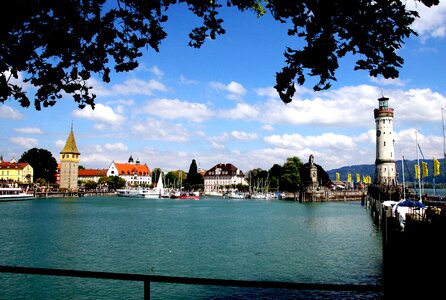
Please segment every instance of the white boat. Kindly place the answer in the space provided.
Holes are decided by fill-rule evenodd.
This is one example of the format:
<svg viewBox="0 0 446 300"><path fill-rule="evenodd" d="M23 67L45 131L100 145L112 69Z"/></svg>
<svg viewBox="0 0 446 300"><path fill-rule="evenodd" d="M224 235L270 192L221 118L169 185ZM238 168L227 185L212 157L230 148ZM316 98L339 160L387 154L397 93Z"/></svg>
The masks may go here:
<svg viewBox="0 0 446 300"><path fill-rule="evenodd" d="M165 196L165 193L162 179L162 175L160 175L157 185L155 189L141 188L132 188L118 189L117 191L117 195L119 196L126 197L143 198L147 198L152 199L161 198Z"/></svg>
<svg viewBox="0 0 446 300"><path fill-rule="evenodd" d="M276 198L274 197L276 196L272 193L255 193L251 195L251 198L253 199L257 199L268 200Z"/></svg>
<svg viewBox="0 0 446 300"><path fill-rule="evenodd" d="M149 191L147 189L133 188L126 188L124 189L119 189L116 191L118 196L125 197L144 197L144 195L145 191Z"/></svg>
<svg viewBox="0 0 446 300"><path fill-rule="evenodd" d="M35 198L34 194L31 194L21 188L5 187L0 187L0 201L8 201L23 200L27 200L34 199Z"/></svg>
<svg viewBox="0 0 446 300"><path fill-rule="evenodd" d="M237 191L231 191L229 192L224 194L223 197L226 198L238 199L242 199L246 198L245 194L241 192Z"/></svg>
<svg viewBox="0 0 446 300"><path fill-rule="evenodd" d="M211 192L205 192L206 197L207 196L216 197L223 197L224 194L221 192L209 191Z"/></svg>
<svg viewBox="0 0 446 300"><path fill-rule="evenodd" d="M151 198L153 199L160 198L164 197L165 193L162 177L162 173L160 173L159 176L157 184L155 189L145 190L144 193L143 197L146 198Z"/></svg>

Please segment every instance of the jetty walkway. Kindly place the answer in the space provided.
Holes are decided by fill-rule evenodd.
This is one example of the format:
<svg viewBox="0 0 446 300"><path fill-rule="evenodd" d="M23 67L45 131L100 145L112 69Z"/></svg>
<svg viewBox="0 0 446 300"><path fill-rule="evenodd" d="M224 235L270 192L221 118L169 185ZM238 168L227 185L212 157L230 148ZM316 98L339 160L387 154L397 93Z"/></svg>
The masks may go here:
<svg viewBox="0 0 446 300"><path fill-rule="evenodd" d="M35 199L36 198L54 198L73 197L96 196L111 196L115 195L115 192L107 191L96 191L91 191L52 191L34 192Z"/></svg>

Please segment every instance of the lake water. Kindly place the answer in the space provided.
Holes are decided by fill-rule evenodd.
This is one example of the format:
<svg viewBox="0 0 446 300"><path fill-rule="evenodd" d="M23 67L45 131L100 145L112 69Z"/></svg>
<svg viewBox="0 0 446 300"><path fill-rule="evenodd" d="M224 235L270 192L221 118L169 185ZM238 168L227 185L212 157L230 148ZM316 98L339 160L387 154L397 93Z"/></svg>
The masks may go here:
<svg viewBox="0 0 446 300"><path fill-rule="evenodd" d="M380 230L374 225L369 211L358 202L301 203L277 200L234 200L206 197L198 200L152 199L134 199L115 196L49 199L0 203L0 264L33 267L60 268L80 270L228 279L281 281L290 282L356 284L382 284L382 240ZM143 299L143 283L0 273L0 299ZM361 294L345 292L320 292L182 285L151 283L151 299L365 299L380 299L380 293Z"/></svg>

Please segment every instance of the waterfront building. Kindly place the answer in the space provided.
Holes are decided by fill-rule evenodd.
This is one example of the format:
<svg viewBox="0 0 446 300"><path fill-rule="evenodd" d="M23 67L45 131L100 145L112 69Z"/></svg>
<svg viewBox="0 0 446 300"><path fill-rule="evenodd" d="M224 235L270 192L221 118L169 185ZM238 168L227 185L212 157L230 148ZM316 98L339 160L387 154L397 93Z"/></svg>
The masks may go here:
<svg viewBox="0 0 446 300"><path fill-rule="evenodd" d="M0 155L0 181L11 183L24 184L29 184L33 182L33 170L32 166L28 163L23 162L19 163L14 158L7 162L3 161L3 157Z"/></svg>
<svg viewBox="0 0 446 300"><path fill-rule="evenodd" d="M394 141L393 124L394 112L393 108L389 108L388 103L389 98L383 97L378 99L379 103L379 107L373 111L376 125L376 149L375 172L375 179L374 183L380 186L393 186L397 184L396 179L396 168L394 150Z"/></svg>
<svg viewBox="0 0 446 300"><path fill-rule="evenodd" d="M108 169L80 169L78 172L78 181L82 182L93 181L97 183L101 177L106 177Z"/></svg>
<svg viewBox="0 0 446 300"><path fill-rule="evenodd" d="M107 171L107 176L118 176L122 178L126 181L126 186L146 186L151 185L152 179L152 174L150 170L146 164L142 165L139 160L134 161L131 155L127 163L120 163L112 162L110 166Z"/></svg>
<svg viewBox="0 0 446 300"><path fill-rule="evenodd" d="M221 192L225 191L226 187L231 186L235 186L240 184L244 185L248 185L244 173L240 169L229 163L221 163L216 165L207 171L204 176L204 192L207 193L217 192Z"/></svg>
<svg viewBox="0 0 446 300"><path fill-rule="evenodd" d="M60 172L59 176L60 188L61 190L76 191L78 190L78 170L80 158L80 153L77 147L73 131L73 126L71 126L71 129L65 145L63 149L60 153Z"/></svg>

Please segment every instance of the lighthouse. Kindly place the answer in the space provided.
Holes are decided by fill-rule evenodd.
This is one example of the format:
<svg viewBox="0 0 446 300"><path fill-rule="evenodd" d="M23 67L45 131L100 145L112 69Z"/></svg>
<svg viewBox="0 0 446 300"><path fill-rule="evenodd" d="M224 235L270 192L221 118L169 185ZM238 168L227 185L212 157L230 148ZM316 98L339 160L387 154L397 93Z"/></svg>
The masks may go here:
<svg viewBox="0 0 446 300"><path fill-rule="evenodd" d="M388 101L389 99L384 96L378 99L380 108L374 109L374 115L376 126L376 149L375 172L375 177L374 181L376 185L393 186L397 184L396 179L396 170L394 146L393 120L394 114L393 108L388 108Z"/></svg>

